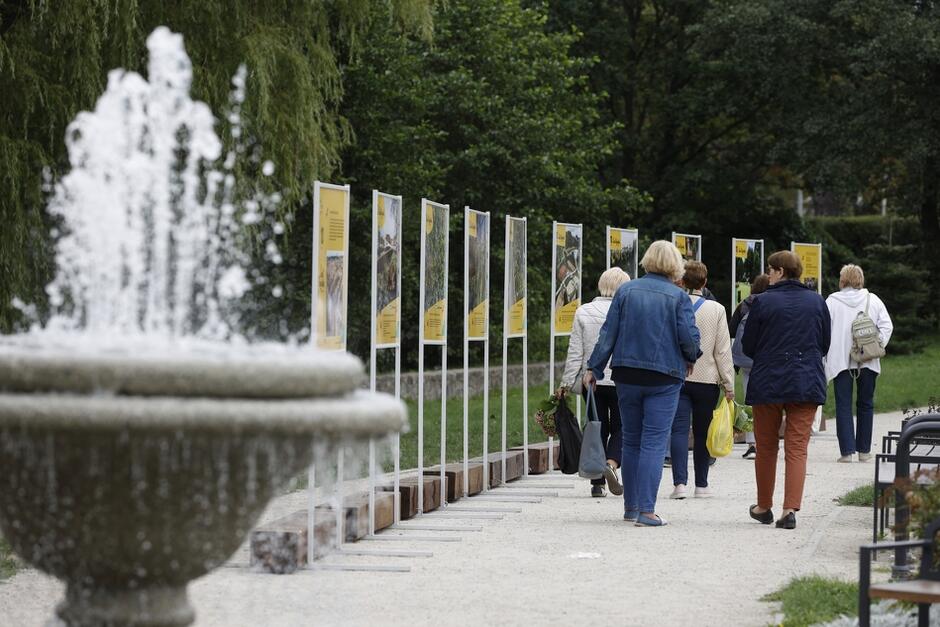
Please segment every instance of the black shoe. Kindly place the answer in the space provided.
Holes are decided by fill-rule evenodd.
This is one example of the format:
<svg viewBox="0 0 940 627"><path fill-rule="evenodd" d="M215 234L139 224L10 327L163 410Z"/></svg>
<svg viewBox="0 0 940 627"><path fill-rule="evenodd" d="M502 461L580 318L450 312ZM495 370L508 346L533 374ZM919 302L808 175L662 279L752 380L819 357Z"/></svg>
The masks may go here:
<svg viewBox="0 0 940 627"><path fill-rule="evenodd" d="M753 459L756 455L756 449L754 445L750 445L746 451L742 456L743 458L748 459Z"/></svg>
<svg viewBox="0 0 940 627"><path fill-rule="evenodd" d="M671 459L670 457L666 457L664 460L664 467L671 467Z"/></svg>
<svg viewBox="0 0 940 627"><path fill-rule="evenodd" d="M768 510L762 513L757 513L753 510L758 507L756 504L749 507L749 513L752 518L756 520L762 524L768 525L774 522L774 517L772 511Z"/></svg>
<svg viewBox="0 0 940 627"><path fill-rule="evenodd" d="M786 529L795 529L796 525L796 521L795 514L791 512L780 519L776 521L776 527Z"/></svg>
<svg viewBox="0 0 940 627"><path fill-rule="evenodd" d="M714 457L709 457L709 461L708 464L709 466L713 466L716 462L718 460Z"/></svg>
<svg viewBox="0 0 940 627"><path fill-rule="evenodd" d="M606 494L602 486L598 485L593 485L591 491L591 496L596 498L605 497Z"/></svg>

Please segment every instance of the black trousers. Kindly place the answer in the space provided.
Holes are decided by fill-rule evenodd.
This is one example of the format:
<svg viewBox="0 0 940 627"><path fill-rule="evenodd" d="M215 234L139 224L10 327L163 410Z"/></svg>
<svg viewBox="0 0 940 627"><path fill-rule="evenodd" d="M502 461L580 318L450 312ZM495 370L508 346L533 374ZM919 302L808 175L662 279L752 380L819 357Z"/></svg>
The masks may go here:
<svg viewBox="0 0 940 627"><path fill-rule="evenodd" d="M594 396L601 425L601 434L605 447L607 459L615 460L620 466L622 453L622 426L616 387L611 385L596 385ZM591 480L592 485L601 485L605 484L605 478ZM587 402L587 390L582 393Z"/></svg>

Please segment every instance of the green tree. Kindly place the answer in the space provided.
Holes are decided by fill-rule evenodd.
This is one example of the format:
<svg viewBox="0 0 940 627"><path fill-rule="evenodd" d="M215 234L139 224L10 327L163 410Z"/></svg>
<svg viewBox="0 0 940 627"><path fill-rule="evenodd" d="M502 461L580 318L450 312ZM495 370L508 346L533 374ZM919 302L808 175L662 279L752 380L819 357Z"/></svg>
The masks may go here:
<svg viewBox="0 0 940 627"><path fill-rule="evenodd" d="M389 25L414 27L424 35L430 32L430 0L338 0L334 2L275 0L259 3L246 0L217 0L166 2L155 0L71 0L67 2L37 2L30 0L2 0L0 8L0 176L0 330L9 330L15 317L9 306L12 297L42 304L42 289L52 273L48 218L44 212L43 173L56 177L65 163L64 135L66 126L79 110L90 108L103 89L108 71L117 66L140 72L146 64L145 37L161 23L184 35L194 66L194 93L221 115L227 102L230 80L240 63L248 66L247 98L243 110L245 131L250 139L261 142L261 154L277 164L274 184L284 192L283 212L290 216L309 193L314 179L328 176L339 164L339 152L351 137L350 126L337 110L343 94L341 62L360 45L363 26L378 13ZM248 160L238 165L250 185L257 164ZM224 135L226 120L219 120Z"/></svg>
<svg viewBox="0 0 940 627"><path fill-rule="evenodd" d="M451 340L462 338L463 302L459 294L463 273L463 205L492 213L491 325L501 325L503 216L529 216L529 328L547 327L550 284L551 220L585 222L587 265L585 279L595 278L603 267L604 224L630 225L647 209L648 197L619 179L603 186L596 171L615 148L616 126L598 118L602 96L591 92L586 75L592 63L571 53L576 36L546 32L544 10L522 7L518 0L483 0L445 4L435 16L434 43L400 37L382 21L374 21L359 59L345 73L346 99L342 110L355 130L356 141L343 155L342 175L354 188L353 233L367 233L371 227L369 189L404 194L404 326L406 346L414 347L416 338L420 196L451 204L450 286L449 331ZM359 355L368 353L368 305L352 301L351 319L364 327L352 340L351 349ZM353 276L368 276L369 239L361 237L352 243ZM405 362L414 364L414 352L407 352Z"/></svg>

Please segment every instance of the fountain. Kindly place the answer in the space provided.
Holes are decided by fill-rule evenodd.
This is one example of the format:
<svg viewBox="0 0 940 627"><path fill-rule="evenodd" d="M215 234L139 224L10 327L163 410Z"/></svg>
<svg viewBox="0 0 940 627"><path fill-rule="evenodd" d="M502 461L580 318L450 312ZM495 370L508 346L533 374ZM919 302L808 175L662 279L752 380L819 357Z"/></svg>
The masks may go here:
<svg viewBox="0 0 940 627"><path fill-rule="evenodd" d="M114 70L94 112L81 113L69 128L67 140L72 170L57 184L50 211L63 222L57 245L58 275L48 289L53 312L48 321L21 335L0 337L0 529L22 559L68 584L54 625L189 625L196 616L187 599L186 584L223 563L238 547L277 489L313 461L313 443L365 438L401 430L405 418L401 404L388 396L361 392L362 364L350 354L317 352L306 346L252 343L237 333L232 304L244 293L250 278L237 242L242 224L257 221L272 198L232 202L234 154L227 155L219 172L209 166L223 158L209 107L190 99L191 66L180 37L161 27L148 38L149 78ZM236 93L244 87L244 73L235 76ZM238 131L237 97L231 121Z"/></svg>

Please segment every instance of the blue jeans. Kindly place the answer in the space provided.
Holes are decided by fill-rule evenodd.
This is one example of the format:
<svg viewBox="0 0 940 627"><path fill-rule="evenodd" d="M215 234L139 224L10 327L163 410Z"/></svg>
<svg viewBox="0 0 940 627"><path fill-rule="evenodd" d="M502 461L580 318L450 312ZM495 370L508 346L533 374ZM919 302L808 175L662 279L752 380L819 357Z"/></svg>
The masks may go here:
<svg viewBox="0 0 940 627"><path fill-rule="evenodd" d="M870 454L873 425L873 404L877 373L867 368L859 368L857 379L853 378L849 370L842 371L834 378L833 385L835 394L837 435L841 454L845 456L857 452ZM853 382L857 384L856 408L857 424L853 424Z"/></svg>
<svg viewBox="0 0 940 627"><path fill-rule="evenodd" d="M673 419L675 415L682 383L677 381L673 384L654 386L642 386L616 383L622 423L622 473L625 511L654 512L663 465Z"/></svg>
<svg viewBox="0 0 940 627"><path fill-rule="evenodd" d="M693 455L696 487L707 487L710 456L706 443L707 432L719 397L719 386L716 384L685 382L682 387L671 431L671 443L670 448L673 485L686 485L688 481L688 436L691 422L694 441Z"/></svg>

